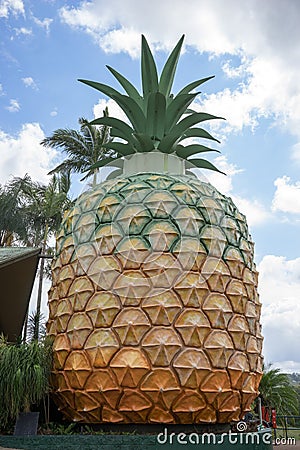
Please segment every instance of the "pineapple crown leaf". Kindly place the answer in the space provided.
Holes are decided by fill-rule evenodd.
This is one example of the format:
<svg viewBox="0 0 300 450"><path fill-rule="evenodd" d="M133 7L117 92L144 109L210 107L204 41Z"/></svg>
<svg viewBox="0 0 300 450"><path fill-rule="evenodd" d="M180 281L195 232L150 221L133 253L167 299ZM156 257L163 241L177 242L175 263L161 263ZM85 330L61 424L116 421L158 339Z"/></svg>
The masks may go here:
<svg viewBox="0 0 300 450"><path fill-rule="evenodd" d="M173 50L167 60L162 71L159 83L159 89L168 99L170 94L173 83L175 74L180 53L184 38L184 34L182 36Z"/></svg>
<svg viewBox="0 0 300 450"><path fill-rule="evenodd" d="M121 139L126 142L109 142L105 146L115 151L117 157L124 157L137 153L156 151L169 154L174 154L188 161L189 157L198 153L219 151L205 146L196 144L185 146L179 143L188 138L200 138L220 142L205 130L194 126L204 121L223 118L188 108L200 92L190 93L196 88L215 76L203 78L190 83L180 90L178 94L174 96L171 92L181 49L184 41L184 34L170 54L162 70L160 77L158 76L156 64L146 38L142 34L141 57L141 68L142 96L133 84L117 71L109 66L106 66L125 91L126 95L107 85L93 81L78 79L82 82L96 89L114 100L126 114L131 126L119 119L107 116L96 119L90 122L91 125L105 125L111 127L111 136ZM194 166L219 171L214 165L207 161L196 158ZM100 167L104 165L102 161L95 164L94 168Z"/></svg>
<svg viewBox="0 0 300 450"><path fill-rule="evenodd" d="M142 86L144 98L145 100L149 94L153 92L157 92L159 87L158 80L157 70L155 62L152 54L146 39L144 35L142 35L142 40L141 63Z"/></svg>

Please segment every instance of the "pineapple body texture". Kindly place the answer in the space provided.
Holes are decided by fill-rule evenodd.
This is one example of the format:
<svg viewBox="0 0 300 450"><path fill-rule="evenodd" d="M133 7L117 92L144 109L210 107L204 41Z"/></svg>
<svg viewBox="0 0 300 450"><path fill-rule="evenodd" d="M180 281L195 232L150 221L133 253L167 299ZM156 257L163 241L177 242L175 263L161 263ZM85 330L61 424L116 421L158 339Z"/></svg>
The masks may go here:
<svg viewBox="0 0 300 450"><path fill-rule="evenodd" d="M72 210L67 213L57 240L57 254L53 266L53 282L49 295L50 316L47 326L48 332L54 339L54 366L52 376L55 400L62 412L71 420L94 423L225 423L241 419L257 395L262 372L262 339L259 322L261 305L257 293L257 274L253 260L253 246L245 219L229 198L225 197L209 184L185 175L180 176L150 173L106 181L81 195Z"/></svg>

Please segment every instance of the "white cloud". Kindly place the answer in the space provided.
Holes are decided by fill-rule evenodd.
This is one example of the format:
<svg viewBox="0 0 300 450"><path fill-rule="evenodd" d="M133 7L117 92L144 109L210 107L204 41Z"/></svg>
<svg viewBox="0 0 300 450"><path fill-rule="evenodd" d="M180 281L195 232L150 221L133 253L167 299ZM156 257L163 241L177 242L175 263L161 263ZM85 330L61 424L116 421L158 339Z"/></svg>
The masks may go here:
<svg viewBox="0 0 300 450"><path fill-rule="evenodd" d="M117 118L128 123L128 119L124 112L123 111L114 100L111 99L107 100L103 99L99 99L98 103L94 105L93 109L93 113L95 118L98 118L103 116L103 112L106 107L108 107L109 114L112 118L113 117Z"/></svg>
<svg viewBox="0 0 300 450"><path fill-rule="evenodd" d="M245 198L243 198L237 195L232 195L232 198L237 207L239 208L240 212L246 215L248 226L258 226L266 223L270 219L271 215L266 208L259 200L255 199L250 200Z"/></svg>
<svg viewBox="0 0 300 450"><path fill-rule="evenodd" d="M274 183L276 189L272 203L272 207L273 211L279 211L296 214L300 214L300 182L292 183L290 178L286 176L281 177L283 178L277 178Z"/></svg>
<svg viewBox="0 0 300 450"><path fill-rule="evenodd" d="M24 77L26 78L22 78L22 80L24 84L26 87L30 87L35 90L38 90L38 88L35 82L32 77Z"/></svg>
<svg viewBox="0 0 300 450"><path fill-rule="evenodd" d="M28 123L23 125L21 130L17 136L12 136L0 130L0 153L1 157L0 176L0 184L6 183L10 176L24 176L26 172L35 180L43 182L47 182L49 178L47 174L54 164L52 162L57 154L56 150L41 146L40 142L46 137L38 123Z"/></svg>
<svg viewBox="0 0 300 450"><path fill-rule="evenodd" d="M291 361L299 367L300 363L299 345L300 335L300 258L289 260L282 256L266 255L258 266L259 276L259 287L260 297L263 305L262 314L263 333L265 337L264 348L264 353L267 361L276 363L277 366L287 367L287 362ZM291 370L293 365L289 364Z"/></svg>
<svg viewBox="0 0 300 450"><path fill-rule="evenodd" d="M293 158L295 162L300 163L300 142L296 143L292 148L292 158Z"/></svg>
<svg viewBox="0 0 300 450"><path fill-rule="evenodd" d="M291 360L287 361L275 361L272 363L272 367L275 368L280 368L282 372L287 373L300 373L300 362L290 361Z"/></svg>
<svg viewBox="0 0 300 450"><path fill-rule="evenodd" d="M299 48L300 30L299 25L300 5L298 0L290 0L287 8L285 1L263 2L259 0L251 0L244 2L214 0L204 3L197 0L190 0L188 6L191 13L186 21L181 19L187 15L187 5L179 0L153 0L147 3L136 0L111 0L108 5L104 0L81 1L78 7L64 7L60 9L61 20L73 28L78 29L90 35L104 51L116 52L127 51L132 57L136 56L140 43L140 33L144 32L153 48L171 48L182 33L186 32L186 44L201 52L208 52L212 55L226 57L223 63L223 72L229 77L242 78L239 87L235 90L226 89L213 95L208 96L203 103L209 112L225 116L227 120L226 124L219 125L228 132L240 131L246 126L253 129L257 126L259 117L271 117L275 124L290 131L300 140L299 122L300 118L300 86L298 81L300 68ZM241 61L240 67L232 67L230 60L231 56L238 56Z"/></svg>
<svg viewBox="0 0 300 450"><path fill-rule="evenodd" d="M10 103L9 106L6 107L7 110L12 113L14 112L18 112L19 111L21 107L19 102L15 99L10 99Z"/></svg>
<svg viewBox="0 0 300 450"><path fill-rule="evenodd" d="M226 76L231 79L237 78L241 78L246 75L249 71L248 62L247 58L245 56L243 57L240 65L236 67L231 65L232 61L231 59L230 59L223 63L222 68L223 71Z"/></svg>
<svg viewBox="0 0 300 450"><path fill-rule="evenodd" d="M45 18L42 20L38 18L33 16L33 19L36 25L40 27L45 29L46 33L49 34L50 30L50 26L53 21L53 19L49 18Z"/></svg>
<svg viewBox="0 0 300 450"><path fill-rule="evenodd" d="M55 108L50 112L50 116L52 117L56 117L58 113L58 112L57 108Z"/></svg>
<svg viewBox="0 0 300 450"><path fill-rule="evenodd" d="M222 155L217 157L213 160L213 164L220 170L226 174L226 175L221 174L217 172L209 171L205 171L205 173L201 173L201 179L205 179L219 190L222 194L227 195L231 195L233 188L232 182L232 178L236 175L243 172L243 169L239 169L236 165L228 162L226 155Z"/></svg>
<svg viewBox="0 0 300 450"><path fill-rule="evenodd" d="M104 51L108 53L128 52L132 58L137 58L140 53L140 34L132 29L124 28L113 30L109 31L106 35L101 38L101 46Z"/></svg>
<svg viewBox="0 0 300 450"><path fill-rule="evenodd" d="M32 30L28 28L22 27L20 28L16 28L14 29L17 36L23 35L26 36L32 35Z"/></svg>
<svg viewBox="0 0 300 450"><path fill-rule="evenodd" d="M22 0L1 0L0 3L0 17L8 18L10 14L12 14L16 16L20 14L24 14L24 5Z"/></svg>
<svg viewBox="0 0 300 450"><path fill-rule="evenodd" d="M4 92L2 84L0 82L0 96L6 95L4 93Z"/></svg>

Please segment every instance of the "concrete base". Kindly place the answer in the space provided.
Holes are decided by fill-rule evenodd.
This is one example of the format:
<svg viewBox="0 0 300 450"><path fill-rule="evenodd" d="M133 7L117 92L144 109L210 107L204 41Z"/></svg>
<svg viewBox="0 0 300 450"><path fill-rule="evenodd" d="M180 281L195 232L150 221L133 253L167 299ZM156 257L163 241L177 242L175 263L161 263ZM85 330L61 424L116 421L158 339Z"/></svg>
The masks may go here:
<svg viewBox="0 0 300 450"><path fill-rule="evenodd" d="M153 151L154 152L137 153L124 159L124 167L123 172L124 176L134 175L138 173L144 173L153 172L174 174L181 175L185 173L185 164L184 160L174 155Z"/></svg>

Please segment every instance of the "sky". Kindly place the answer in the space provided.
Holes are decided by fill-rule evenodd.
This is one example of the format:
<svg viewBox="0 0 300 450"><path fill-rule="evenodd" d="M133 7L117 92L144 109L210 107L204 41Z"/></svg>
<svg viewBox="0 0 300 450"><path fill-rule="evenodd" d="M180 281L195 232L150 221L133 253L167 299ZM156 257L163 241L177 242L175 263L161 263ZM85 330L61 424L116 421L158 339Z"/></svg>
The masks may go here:
<svg viewBox="0 0 300 450"><path fill-rule="evenodd" d="M185 42L173 88L175 93L191 81L211 75L216 77L204 85L193 106L197 110L224 117L227 121L214 121L209 129L222 141L218 148L222 153L213 161L227 176L206 172L204 176L224 194L230 196L246 216L255 245L256 262L259 273L259 293L263 305L262 316L265 361L286 371L300 371L300 169L300 2L296 0L209 0L190 0L186 2L178 0L100 0L74 1L52 0L0 0L0 184L6 183L12 176L23 176L27 172L35 180L48 183L48 173L63 157L56 150L43 148L40 141L58 128L78 128L78 119L83 116L90 120L101 115L106 104L112 116L121 116L117 106L98 92L78 82L77 78L86 78L119 87L105 66L110 65L140 87L140 42L142 33L146 36L160 69L180 36L185 33ZM84 188L75 180L73 187L74 198ZM43 305L46 311L46 294Z"/></svg>

